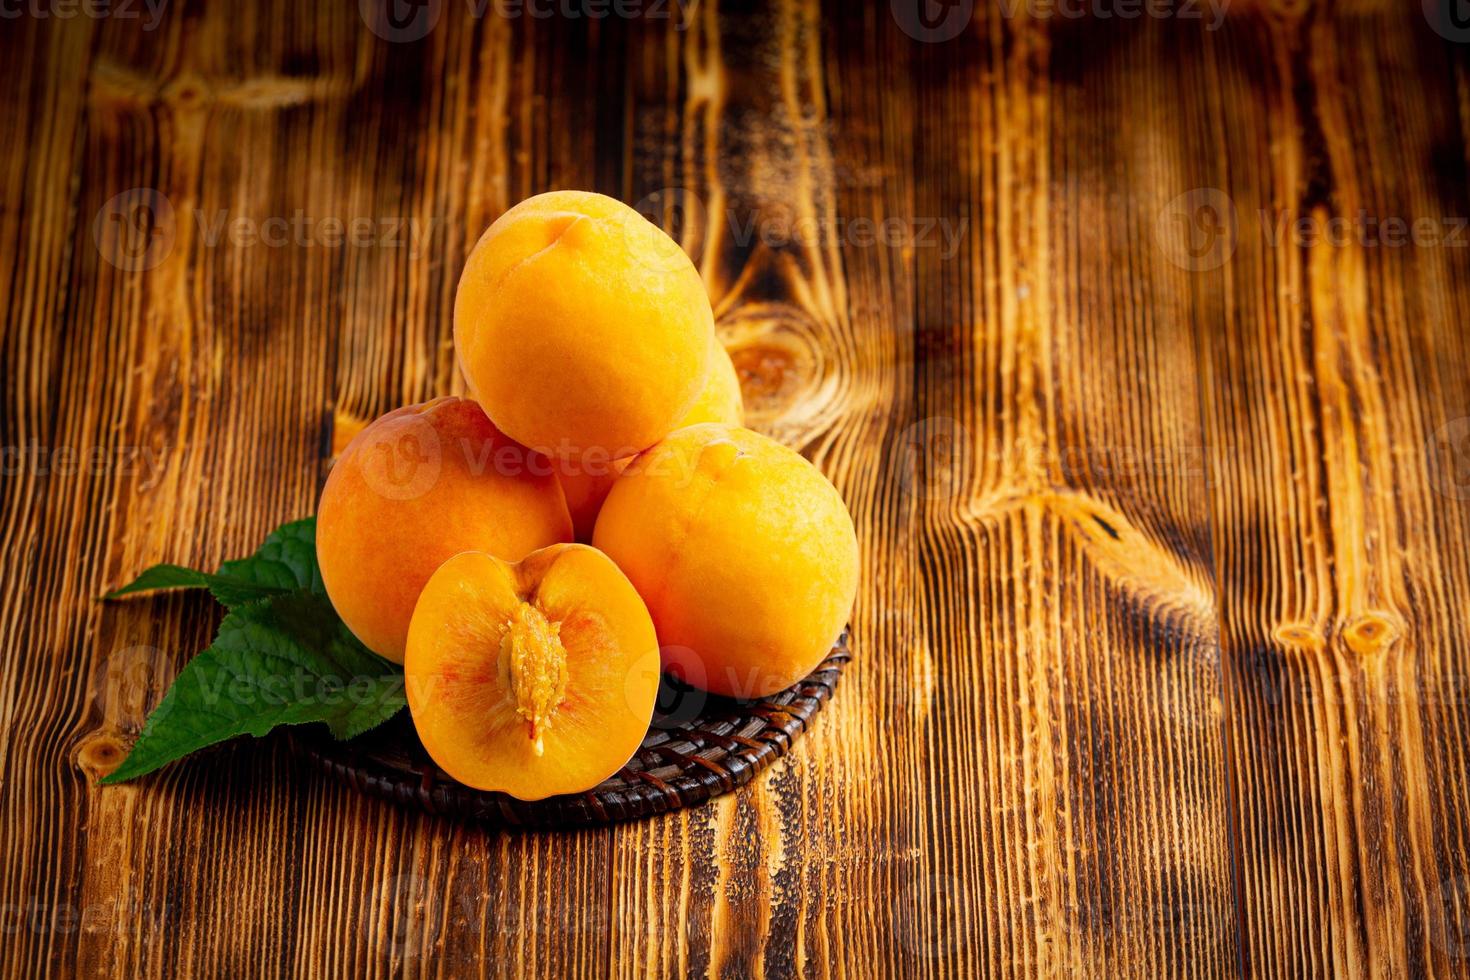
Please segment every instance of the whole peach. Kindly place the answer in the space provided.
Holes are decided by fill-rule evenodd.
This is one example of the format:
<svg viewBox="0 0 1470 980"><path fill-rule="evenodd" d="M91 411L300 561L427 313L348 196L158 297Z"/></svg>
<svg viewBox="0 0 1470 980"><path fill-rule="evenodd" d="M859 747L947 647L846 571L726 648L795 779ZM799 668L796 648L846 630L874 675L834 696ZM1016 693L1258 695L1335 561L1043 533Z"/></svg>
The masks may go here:
<svg viewBox="0 0 1470 980"><path fill-rule="evenodd" d="M813 465L791 449L747 429L718 424L702 424L679 430L635 459L613 486L598 517L592 542L619 565L643 597L655 623L665 666L690 682L718 694L748 699L773 694L806 676L821 661L847 621L858 585L859 557L854 524L839 493Z"/></svg>
<svg viewBox="0 0 1470 980"><path fill-rule="evenodd" d="M495 428L477 404L451 396L395 410L372 422L349 443L332 469L319 500L315 546L327 594L346 625L371 651L402 664L410 619L421 590L437 567L456 553L477 549L515 562L536 549L572 539L571 519L549 460L513 442Z"/></svg>
<svg viewBox="0 0 1470 980"><path fill-rule="evenodd" d="M706 382L714 323L709 301L698 272L676 243L636 212L612 198L582 191L558 191L530 197L503 214L483 235L467 261L459 283L454 312L454 339L459 362L472 392L498 427L521 443L554 456L576 460L592 452L615 459L633 455L667 435L691 408Z"/></svg>

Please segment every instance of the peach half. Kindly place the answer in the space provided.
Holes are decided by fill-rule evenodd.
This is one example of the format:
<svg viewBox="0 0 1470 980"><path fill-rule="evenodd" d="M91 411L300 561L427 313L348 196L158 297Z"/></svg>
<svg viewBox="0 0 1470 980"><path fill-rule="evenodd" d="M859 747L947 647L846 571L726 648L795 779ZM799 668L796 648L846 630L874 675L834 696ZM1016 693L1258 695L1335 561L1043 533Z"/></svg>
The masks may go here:
<svg viewBox="0 0 1470 980"><path fill-rule="evenodd" d="M545 548L514 564L476 551L457 555L443 564L424 587L410 624L405 665L406 691L414 725L428 753L447 774L470 787L507 793L524 801L589 790L619 770L634 753L648 730L659 688L660 657L654 627L646 607L629 581L610 559L589 546L571 544Z"/></svg>

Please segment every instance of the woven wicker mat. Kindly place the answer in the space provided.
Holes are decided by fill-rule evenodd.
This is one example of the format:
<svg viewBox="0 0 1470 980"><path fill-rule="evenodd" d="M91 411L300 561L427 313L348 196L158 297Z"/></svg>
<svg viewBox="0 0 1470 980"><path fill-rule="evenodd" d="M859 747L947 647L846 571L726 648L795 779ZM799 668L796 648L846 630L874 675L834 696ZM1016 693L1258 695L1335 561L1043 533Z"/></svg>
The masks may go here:
<svg viewBox="0 0 1470 980"><path fill-rule="evenodd" d="M364 793L392 800L405 806L501 826L535 828L568 828L628 820L696 805L743 785L785 753L829 697L851 656L845 631L821 664L807 678L780 693L759 701L741 702L709 695L665 680L654 721L635 756L624 768L591 791L526 803L503 794L470 789L447 776L426 755L406 714L354 740L339 743L303 727L291 735L295 747L325 772Z"/></svg>

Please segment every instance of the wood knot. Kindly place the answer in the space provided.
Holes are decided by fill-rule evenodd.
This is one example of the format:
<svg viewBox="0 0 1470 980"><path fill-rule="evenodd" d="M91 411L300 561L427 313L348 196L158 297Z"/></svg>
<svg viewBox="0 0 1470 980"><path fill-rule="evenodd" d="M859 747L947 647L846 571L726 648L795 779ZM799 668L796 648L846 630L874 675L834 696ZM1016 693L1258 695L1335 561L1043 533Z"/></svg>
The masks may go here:
<svg viewBox="0 0 1470 980"><path fill-rule="evenodd" d="M746 305L720 322L720 332L740 380L747 424L766 430L777 428L798 430L796 435L807 435L819 425L821 415L829 409L822 388L825 373L834 366L823 347L831 343L815 322L793 306L767 303Z"/></svg>
<svg viewBox="0 0 1470 980"><path fill-rule="evenodd" d="M1280 645L1289 650L1313 654L1319 654L1325 647L1325 639L1321 631L1312 624L1304 623L1288 623L1278 625L1273 632L1273 637Z"/></svg>
<svg viewBox="0 0 1470 980"><path fill-rule="evenodd" d="M203 78L191 75L179 78L164 89L163 100L175 108L187 110L197 108L210 100L211 93Z"/></svg>
<svg viewBox="0 0 1470 980"><path fill-rule="evenodd" d="M1379 611L1362 614L1350 620L1342 629L1341 634L1345 643L1350 650L1359 656L1368 657L1382 652L1392 645L1404 632L1402 624L1391 614Z"/></svg>
<svg viewBox="0 0 1470 980"><path fill-rule="evenodd" d="M126 747L116 733L111 731L97 731L87 736L78 744L75 754L75 761L78 768L92 780L100 779L110 774L121 764L127 753Z"/></svg>
<svg viewBox="0 0 1470 980"><path fill-rule="evenodd" d="M798 341L789 336L773 335L732 349L730 353L740 382L746 417L749 422L769 424L786 416L794 414L807 394L814 386L814 360Z"/></svg>

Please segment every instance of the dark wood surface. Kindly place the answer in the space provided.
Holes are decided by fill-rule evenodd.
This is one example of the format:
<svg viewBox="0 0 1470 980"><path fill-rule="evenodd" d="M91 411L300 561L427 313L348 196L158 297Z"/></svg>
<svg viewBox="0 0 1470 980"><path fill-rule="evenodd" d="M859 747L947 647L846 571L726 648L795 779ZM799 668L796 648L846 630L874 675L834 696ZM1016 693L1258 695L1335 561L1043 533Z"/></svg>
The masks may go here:
<svg viewBox="0 0 1470 980"><path fill-rule="evenodd" d="M0 444L4 445L0 618L0 972L7 976L377 975L1452 976L1470 972L1470 503L1469 33L1425 15L1420 1L1241 0L1185 16L1044 15L1050 4L982 3L956 26L912 19L912 3L717 3L607 19L428 2L433 27L368 30L358 2L171 3L152 21L40 3L0 22L8 90L0 105ZM196 596L99 605L92 598L152 561L209 565L244 552L280 521L310 513L335 442L387 408L461 388L449 346L453 288L469 245L504 207L548 187L590 187L658 210L697 261L742 375L754 425L803 450L837 482L857 519L864 558L850 665L838 694L791 755L750 786L696 810L580 833L500 833L390 806L320 777L280 739L236 743L129 786L98 788L184 659L208 641L219 614ZM347 242L330 222L369 222Z"/></svg>

